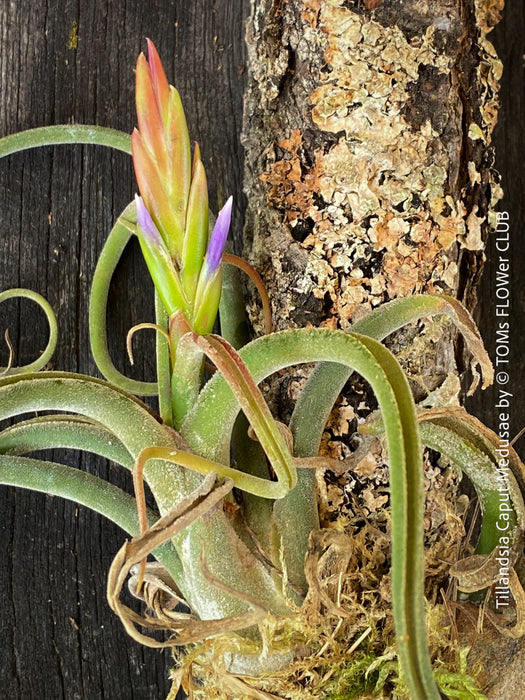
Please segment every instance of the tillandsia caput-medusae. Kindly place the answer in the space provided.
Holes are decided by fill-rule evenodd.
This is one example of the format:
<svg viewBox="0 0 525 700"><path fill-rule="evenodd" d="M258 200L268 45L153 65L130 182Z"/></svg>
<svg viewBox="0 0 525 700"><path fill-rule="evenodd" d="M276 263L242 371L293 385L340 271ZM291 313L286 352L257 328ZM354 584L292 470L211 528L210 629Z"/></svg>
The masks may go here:
<svg viewBox="0 0 525 700"><path fill-rule="evenodd" d="M43 371L57 343L57 324L53 311L42 297L28 290L14 289L0 293L0 302L19 295L39 303L49 319L49 344L39 359L25 367L6 366L0 378L0 419L42 410L48 414L18 422L0 433L0 483L35 489L77 501L112 519L132 536L116 555L108 577L108 601L132 636L151 647L201 645L211 660L217 648L234 697L254 697L249 680L288 666L304 641L298 632L286 632L286 623L298 617L312 578L305 567L310 535L319 528L314 470L327 462L317 456L324 426L337 397L353 371L361 374L370 384L378 400L389 456L391 496L392 598L400 671L411 698L442 698L434 677L425 628L422 450L416 408L404 372L381 340L407 323L436 314L447 314L461 331L488 384L493 371L476 328L466 310L452 297L422 295L391 301L356 323L351 333L313 328L271 332L248 343L241 330L236 267L248 272L265 297L258 274L241 260L224 252L232 213L231 197L215 218L209 214L206 176L197 144L192 151L179 93L168 82L154 45L148 41L148 59L140 54L135 72L138 127L131 136L106 128L90 126L54 126L23 132L0 140L0 156L35 146L62 143L96 143L132 153L140 195L125 209L107 238L93 278L89 312L89 327L93 356L105 380L70 373ZM127 340L131 356L132 333L145 326L156 329L157 381L143 382L127 378L114 367L107 348L106 309L111 278L130 237L137 236L156 291L156 322L133 327ZM99 478L64 465L22 456L35 450L59 447L89 450L134 471L135 498ZM257 384L268 376L293 364L317 363L298 400L288 427L274 420ZM121 603L120 592L130 572L130 588L147 602L148 613L141 615ZM435 420L426 437L437 450L460 438L446 436ZM145 509L143 478L152 490L160 516ZM157 396L158 415L154 414L136 396ZM169 640L161 642L137 628L169 631ZM216 366L212 378L204 382L206 357ZM516 494L516 526L523 526L523 509ZM175 605L184 600L190 612L178 612ZM212 333L219 312L221 335Z"/></svg>

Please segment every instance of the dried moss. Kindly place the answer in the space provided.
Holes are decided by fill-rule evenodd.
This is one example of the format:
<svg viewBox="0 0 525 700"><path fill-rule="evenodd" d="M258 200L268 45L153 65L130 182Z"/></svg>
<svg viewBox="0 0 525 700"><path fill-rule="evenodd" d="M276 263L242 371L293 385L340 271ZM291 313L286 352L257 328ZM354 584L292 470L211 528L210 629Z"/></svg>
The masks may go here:
<svg viewBox="0 0 525 700"><path fill-rule="evenodd" d="M326 528L312 534L306 568L310 587L306 600L296 615L279 619L267 619L260 627L263 640L262 647L232 634L189 648L187 656L179 656L174 678L192 697L213 699L274 698L285 700L308 700L354 698L408 698L397 666L389 581L390 557L388 512L383 509L366 514L359 507L359 497L354 497L353 504L345 509L337 508L339 517ZM455 480L453 475L444 476L440 469L428 479L429 488L437 478L441 480L440 490L429 490L426 521L428 558L426 599L434 601L428 608L429 640L438 679L451 697L483 698L476 688L475 673L466 669L466 652L452 634L446 606L441 603L440 590L448 579L446 562L456 558L465 534L462 517L454 508ZM293 659L287 667L257 679L232 673L227 661L237 652L266 654L270 651L293 650Z"/></svg>

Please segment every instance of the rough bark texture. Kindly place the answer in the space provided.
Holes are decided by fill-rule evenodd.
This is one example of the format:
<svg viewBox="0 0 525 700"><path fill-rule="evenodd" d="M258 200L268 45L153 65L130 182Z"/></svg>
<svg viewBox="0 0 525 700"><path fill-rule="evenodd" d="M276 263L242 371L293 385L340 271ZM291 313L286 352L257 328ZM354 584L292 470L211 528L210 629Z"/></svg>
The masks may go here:
<svg viewBox="0 0 525 700"><path fill-rule="evenodd" d="M498 18L498 4L438 1L401 3L385 0L374 10L366 9L371 3L307 0L253 2L248 34L250 75L245 108L246 191L250 193L245 236L247 255L262 271L270 291L278 327L312 325L348 329L353 321L388 299L420 292L447 292L473 308L489 223L489 210L502 194L491 168L493 157L489 144L497 113L497 83L502 67L485 35ZM451 327L438 320L426 325L421 342L414 329L398 335L392 345L409 371L417 398L431 405L456 399L465 366ZM285 386L277 390L285 412L296 385L287 378ZM335 445L335 454L344 454L345 446Z"/></svg>
<svg viewBox="0 0 525 700"><path fill-rule="evenodd" d="M485 37L489 18L483 8L457 2L397 3L386 0L372 13L356 3L341 0L281 2L254 3L248 36L250 56L250 84L245 111L246 188L250 193L248 234L252 257L264 267L269 285L281 294L275 302L280 324L313 322L348 328L350 320L386 299L425 290L445 290L470 300L483 247L482 235L489 204L499 196L491 182L488 142L495 122L497 81L502 69Z"/></svg>
<svg viewBox="0 0 525 700"><path fill-rule="evenodd" d="M487 148L496 116L496 89L501 67L484 35L497 14L470 2L382 2L374 12L357 2L302 0L283 2L269 0L253 5L249 28L250 80L245 113L246 191L250 193L246 242L250 257L263 271L272 296L278 326L314 324L348 329L352 321L387 299L424 291L453 293L472 307L482 259L489 207L501 194L491 175L491 151ZM455 373L456 359L450 349L452 334L445 332L433 362L425 352L424 365L413 355L407 358L423 382L422 397ZM458 390L450 381L450 397Z"/></svg>
<svg viewBox="0 0 525 700"><path fill-rule="evenodd" d="M250 74L245 112L246 190L249 194L245 246L249 257L262 271L271 294L278 327L309 324L348 329L352 321L387 299L424 291L449 293L475 308L487 237L495 222L494 208L503 194L493 167L492 131L497 119L499 81L502 67L486 34L498 21L503 2L446 1L366 2L335 0L253 1L248 36ZM413 378L416 397L431 405L456 399L466 364L451 329L432 321L420 341L413 330L398 335L391 344ZM494 668L506 668L516 653L521 664L522 643L489 634L474 648L472 663L489 643L494 646L484 679L491 698L523 695L521 672L501 678ZM523 66L523 43L518 26L523 24L523 9L511 8L498 38L508 65L504 95L522 116ZM514 125L511 107L499 132L499 144L509 144L507 158L499 157L509 195L497 208L510 211L516 237L521 221L523 184L517 185L506 163L523 155L523 138ZM335 455L347 455L345 433L357 413L343 402L332 422L325 448ZM494 268L491 264L477 315L481 317L492 350L494 330ZM297 371L296 378L275 379L272 390L285 414L303 372ZM485 420L494 427L495 392L468 404L473 411L482 406ZM518 344L523 301L514 285L513 337ZM513 415L514 434L521 428L523 397L516 393ZM513 348L513 377L519 382L524 363ZM517 45L507 45L516 30ZM361 408L362 393L353 403ZM498 655L507 661L494 665Z"/></svg>

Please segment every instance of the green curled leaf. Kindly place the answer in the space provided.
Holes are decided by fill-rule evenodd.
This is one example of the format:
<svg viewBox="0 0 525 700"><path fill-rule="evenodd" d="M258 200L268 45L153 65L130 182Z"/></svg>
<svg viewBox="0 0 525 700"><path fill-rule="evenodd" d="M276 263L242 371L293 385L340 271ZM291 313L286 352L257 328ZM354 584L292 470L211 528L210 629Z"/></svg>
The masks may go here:
<svg viewBox="0 0 525 700"><path fill-rule="evenodd" d="M484 387L491 385L493 378L493 368L477 328L468 311L455 299L446 295L414 295L414 296L393 300L375 309L370 315L353 324L352 331L380 340L406 325L427 316L446 315L450 317L465 339L467 345L474 357L474 361L481 369ZM318 365L308 380L296 404L290 423L290 428L294 436L294 444L299 456L314 456L318 451L323 431L333 406L351 373L348 369L332 362L325 362Z"/></svg>
<svg viewBox="0 0 525 700"><path fill-rule="evenodd" d="M27 298L37 303L45 313L49 328L49 338L46 347L38 359L24 366L0 368L0 377L28 373L37 372L47 365L51 359L56 347L58 335L58 330L56 317L53 310L47 300L39 294L31 290L20 288L14 288L0 293L0 303L9 299L16 298Z"/></svg>
<svg viewBox="0 0 525 700"><path fill-rule="evenodd" d="M0 432L0 453L21 455L40 450L64 448L90 452L115 462L131 470L134 462L129 452L114 434L96 422L79 415L58 414L42 416L17 423Z"/></svg>
<svg viewBox="0 0 525 700"><path fill-rule="evenodd" d="M118 438L134 460L145 446L157 445L169 447L178 439L174 432L159 423L146 406L131 395L99 379L66 372L48 372L0 378L0 420L33 411L62 411L81 414L96 422ZM154 464L148 468L147 478L158 495L157 501L160 509L170 507L173 499L178 497L177 486L184 487L189 478L171 465Z"/></svg>
<svg viewBox="0 0 525 700"><path fill-rule="evenodd" d="M214 363L232 390L261 445L272 467L277 481L266 480L236 469L233 474L229 474L237 487L255 495L268 498L281 498L295 486L297 478L292 456L286 443L259 389L239 355L229 343L219 336L214 335L202 336L192 333L191 339Z"/></svg>
<svg viewBox="0 0 525 700"><path fill-rule="evenodd" d="M477 494L482 514L481 530L476 548L476 554L490 554L500 543L500 537L504 532L515 539L517 532L525 532L525 506L524 502L525 488L525 467L510 445L501 443L498 436L474 418L468 415L464 409L438 409L422 412L419 417L423 444L439 452L452 463L458 466L473 484ZM505 508L505 519L502 521L502 504Z"/></svg>
<svg viewBox="0 0 525 700"><path fill-rule="evenodd" d="M448 315L465 338L466 342L482 372L485 386L491 383L493 374L491 362L485 350L479 333L470 315L456 299L445 295L416 295L393 300L375 309L371 314L356 322L352 327L352 331L380 340L409 323L425 317L440 314ZM289 426L294 438L294 455L301 457L311 457L318 453L322 435L332 409L351 373L347 367L333 362L321 362L314 369L300 395L293 412ZM275 506L286 528L293 521L292 537L296 542L290 541L290 551L297 551L297 566L306 550L309 532L317 526L317 511L310 505L314 502L316 485L314 474L308 470L300 470L298 476L299 485L284 499Z"/></svg>
<svg viewBox="0 0 525 700"><path fill-rule="evenodd" d="M92 474L58 463L11 455L0 455L0 484L30 489L76 502L104 516L121 527L124 531L133 536L139 535L137 509L135 499L121 489ZM183 580L183 572L180 560L171 543L167 543L155 550L154 554L170 573L173 578L179 581ZM157 514L148 509L148 520L151 526L158 518Z"/></svg>
<svg viewBox="0 0 525 700"><path fill-rule="evenodd" d="M0 379L0 420L24 413L38 411L63 411L79 413L102 425L119 439L135 460L143 449L153 446L186 449L179 436L171 429L159 423L144 404L129 394L101 380L68 373L47 372ZM219 508L208 515L205 522L199 520L191 525L191 532L183 531L174 543L184 566L184 580L177 580L189 605L203 618L243 614L250 608L245 599L240 600L219 590L207 580L200 563L203 540L206 544L206 558L219 578L227 580L235 587L248 593L277 614L284 614L289 608L278 583L274 582L263 563L254 558L239 540L223 510ZM193 471L166 462L154 460L147 466L145 476L162 514L169 512L173 505L192 492L203 479Z"/></svg>
<svg viewBox="0 0 525 700"><path fill-rule="evenodd" d="M129 393L144 396L155 395L158 391L158 386L156 382L145 382L132 379L121 373L115 366L109 352L107 338L106 315L110 285L114 272L128 242L133 234L131 229L136 221L136 212L135 203L131 202L124 210L116 222L107 239L99 258L93 279L89 305L89 330L92 354L99 370L110 383Z"/></svg>

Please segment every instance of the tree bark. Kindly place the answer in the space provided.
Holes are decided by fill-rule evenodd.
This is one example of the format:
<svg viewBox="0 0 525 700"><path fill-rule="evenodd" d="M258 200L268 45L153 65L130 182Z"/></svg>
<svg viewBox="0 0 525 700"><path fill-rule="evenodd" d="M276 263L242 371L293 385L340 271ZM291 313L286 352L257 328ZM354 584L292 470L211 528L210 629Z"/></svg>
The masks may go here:
<svg viewBox="0 0 525 700"><path fill-rule="evenodd" d="M245 245L248 257L261 271L269 289L278 328L309 324L349 330L352 322L386 300L421 292L453 294L480 318L491 355L495 359L495 274L497 259L494 243L495 210L511 212L514 257L511 368L515 395L512 414L512 435L521 428L525 395L518 389L524 368L518 339L522 324L523 296L518 285L523 263L517 259L524 187L512 174L523 154L523 135L517 131L523 112L523 34L523 8L510 7L497 37L507 66L503 96L508 101L496 142L501 149L498 161L507 193L503 201L499 175L493 168L492 132L497 120L501 65L487 35L500 18L503 2L483 3L472 0L414 2L318 0L253 1L248 33L249 70L244 133L248 203ZM422 325L422 339L410 328L389 341L410 376L416 399L429 406L457 402L468 363L452 329L436 321ZM516 697L524 693L521 668L523 643L490 633L476 646L469 660L473 662L492 648L483 681L490 698ZM347 416L363 415L363 390L359 385L348 391L327 431L323 450L334 456L348 456L356 421L348 423ZM304 371L298 369L295 375L275 378L270 389L281 414L288 415ZM496 389L469 400L468 407L496 429ZM489 276L481 290L479 285L486 254L489 258ZM513 674L497 672L513 666Z"/></svg>
<svg viewBox="0 0 525 700"><path fill-rule="evenodd" d="M249 194L246 243L251 259L263 270L273 301L278 327L311 324L348 329L352 321L388 299L424 291L452 293L472 308L482 262L489 210L501 196L491 168L490 138L497 114L497 80L502 68L484 34L495 17L468 2L392 2L372 3L265 0L253 4L248 35L250 70L245 114L246 190ZM455 362L453 356L441 368L441 379L428 377L435 384L447 376Z"/></svg>

